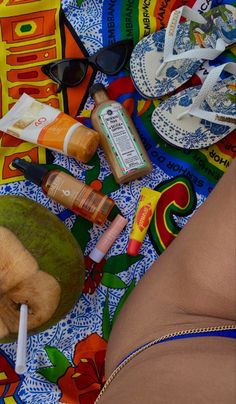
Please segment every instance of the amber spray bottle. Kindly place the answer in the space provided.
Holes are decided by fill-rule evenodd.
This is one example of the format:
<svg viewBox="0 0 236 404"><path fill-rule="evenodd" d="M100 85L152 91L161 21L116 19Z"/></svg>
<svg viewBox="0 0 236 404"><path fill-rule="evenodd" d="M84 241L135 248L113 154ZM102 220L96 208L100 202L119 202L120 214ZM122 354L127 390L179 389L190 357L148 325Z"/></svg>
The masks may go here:
<svg viewBox="0 0 236 404"><path fill-rule="evenodd" d="M56 169L49 170L45 167L38 164L28 162L23 159L17 158L13 160L12 165L21 171L25 177L25 178L39 186L41 186L44 194L77 214L94 223L102 226L109 217L114 206L115 206L115 202L107 196L95 190L81 181L66 173L60 170Z"/></svg>
<svg viewBox="0 0 236 404"><path fill-rule="evenodd" d="M126 109L119 102L109 99L105 88L102 84L98 83L91 87L89 91L92 98L94 99L96 106L91 115L91 119L93 127L100 135L100 141L107 159L111 167L114 176L117 183L121 184L146 175L152 170L152 165L136 129Z"/></svg>

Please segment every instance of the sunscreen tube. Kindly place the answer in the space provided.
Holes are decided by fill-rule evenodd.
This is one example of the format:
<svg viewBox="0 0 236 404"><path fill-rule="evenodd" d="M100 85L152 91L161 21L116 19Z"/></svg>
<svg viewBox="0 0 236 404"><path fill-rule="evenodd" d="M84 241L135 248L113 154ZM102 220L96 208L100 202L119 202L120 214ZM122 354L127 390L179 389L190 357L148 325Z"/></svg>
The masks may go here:
<svg viewBox="0 0 236 404"><path fill-rule="evenodd" d="M122 216L118 214L111 224L101 237L95 247L91 252L89 256L94 262L99 263L105 255L119 235L128 222L129 221Z"/></svg>
<svg viewBox="0 0 236 404"><path fill-rule="evenodd" d="M24 93L11 109L4 116L0 121L0 130L20 139L26 141L60 152L77 159L85 163L91 159L97 149L99 142L99 134L95 131L85 126L63 112L46 104L36 101L35 99Z"/></svg>
<svg viewBox="0 0 236 404"><path fill-rule="evenodd" d="M158 201L162 193L153 190L146 187L142 187L141 192L135 217L128 245L127 252L128 255L134 256L138 255L138 253L143 241L149 226L156 207Z"/></svg>

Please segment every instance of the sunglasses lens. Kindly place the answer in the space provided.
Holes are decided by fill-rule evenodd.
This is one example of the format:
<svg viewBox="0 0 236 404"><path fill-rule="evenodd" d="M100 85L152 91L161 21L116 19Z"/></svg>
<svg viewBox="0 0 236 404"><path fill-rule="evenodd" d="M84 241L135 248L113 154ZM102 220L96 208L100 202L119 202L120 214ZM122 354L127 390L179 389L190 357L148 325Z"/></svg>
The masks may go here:
<svg viewBox="0 0 236 404"><path fill-rule="evenodd" d="M115 46L115 45L109 49L105 49L98 54L96 60L97 65L101 71L102 71L107 74L114 74L121 70L125 64L127 60L127 57L129 53L126 48L122 45L119 45Z"/></svg>
<svg viewBox="0 0 236 404"><path fill-rule="evenodd" d="M56 76L57 80L67 86L73 86L79 84L83 79L86 73L87 68L87 64L82 63L80 60L72 59L70 60L64 61L60 63L58 63L51 67L51 73L55 78Z"/></svg>

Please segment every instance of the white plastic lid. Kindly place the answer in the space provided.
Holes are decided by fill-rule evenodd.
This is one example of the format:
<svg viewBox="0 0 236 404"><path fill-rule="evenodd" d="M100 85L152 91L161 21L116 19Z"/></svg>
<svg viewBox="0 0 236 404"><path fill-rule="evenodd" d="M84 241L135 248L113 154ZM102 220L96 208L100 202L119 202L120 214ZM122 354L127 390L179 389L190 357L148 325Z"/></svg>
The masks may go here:
<svg viewBox="0 0 236 404"><path fill-rule="evenodd" d="M100 263L103 258L105 254L106 253L104 253L95 247L90 253L89 256L94 262L99 263Z"/></svg>

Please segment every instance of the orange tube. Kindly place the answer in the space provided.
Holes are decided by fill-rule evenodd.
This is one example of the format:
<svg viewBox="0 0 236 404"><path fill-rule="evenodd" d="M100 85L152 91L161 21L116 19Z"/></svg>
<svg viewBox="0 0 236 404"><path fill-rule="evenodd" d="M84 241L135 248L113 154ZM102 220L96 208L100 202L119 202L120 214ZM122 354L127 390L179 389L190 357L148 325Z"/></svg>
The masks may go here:
<svg viewBox="0 0 236 404"><path fill-rule="evenodd" d="M76 159L85 163L89 161L95 153L99 143L100 135L95 131L86 127L65 113L48 105L35 100L27 94L23 94L11 109L0 121L0 130L20 139L54 150L61 152Z"/></svg>

